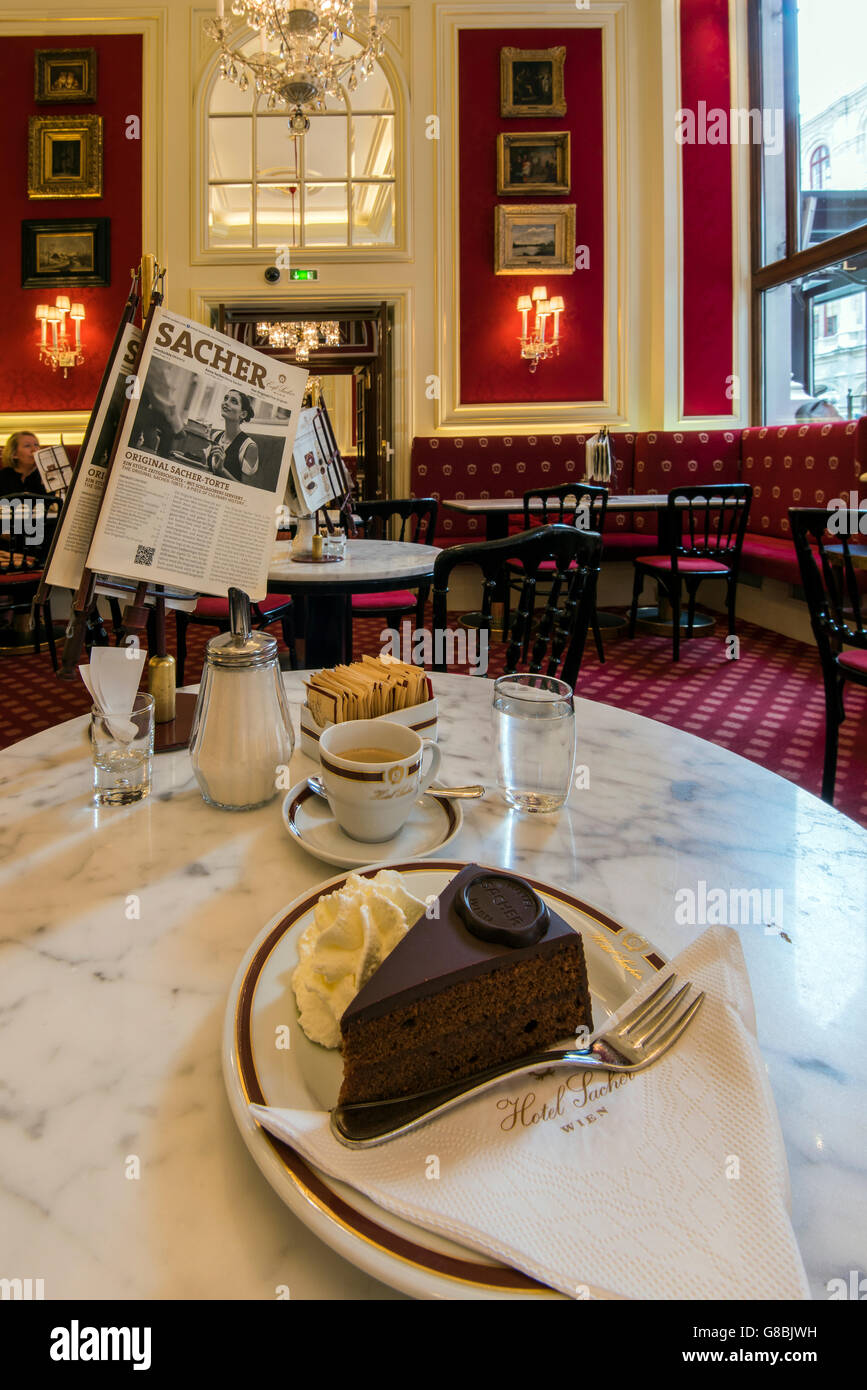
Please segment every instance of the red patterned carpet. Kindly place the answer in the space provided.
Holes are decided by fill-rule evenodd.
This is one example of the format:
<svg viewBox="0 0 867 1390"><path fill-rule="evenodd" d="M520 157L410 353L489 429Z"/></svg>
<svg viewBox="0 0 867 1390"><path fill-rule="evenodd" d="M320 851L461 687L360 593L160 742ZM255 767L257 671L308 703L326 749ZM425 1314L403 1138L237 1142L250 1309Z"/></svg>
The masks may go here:
<svg viewBox="0 0 867 1390"><path fill-rule="evenodd" d="M819 794L824 746L824 699L818 659L814 648L746 623L740 623L740 659L726 660L722 624L716 636L683 644L680 664L673 664L669 639L639 635L634 641L609 637L606 644L607 663L600 665L590 640L578 684L578 694L673 725L725 747L792 780L811 792ZM64 683L52 676L48 655L0 658L0 747L87 711L90 702L80 682ZM867 828L867 691L848 685L846 697L847 720L842 726L835 806ZM191 626L186 680L191 683L199 679L205 642L213 630ZM355 622L355 656L379 650L380 620ZM500 674L506 648L494 644L490 653L489 675ZM279 638L279 624L271 630Z"/></svg>

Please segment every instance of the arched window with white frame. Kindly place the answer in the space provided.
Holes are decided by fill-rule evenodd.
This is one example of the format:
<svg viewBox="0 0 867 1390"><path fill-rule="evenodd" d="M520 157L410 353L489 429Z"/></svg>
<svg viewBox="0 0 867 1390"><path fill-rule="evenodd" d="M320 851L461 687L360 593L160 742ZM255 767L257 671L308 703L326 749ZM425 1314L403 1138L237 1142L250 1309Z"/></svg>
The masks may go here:
<svg viewBox="0 0 867 1390"><path fill-rule="evenodd" d="M206 96L204 165L207 173L207 205L204 250L230 253L282 247L323 250L395 248L401 239L397 193L398 107L395 90L383 62L375 62L371 73L351 91L342 83L340 98L325 97L322 111L310 113L310 129L304 136L293 136L288 129L288 111L268 106L268 99L220 78L215 67ZM339 51L350 59L362 47L352 38L344 35ZM254 35L244 49L253 53L260 40Z"/></svg>

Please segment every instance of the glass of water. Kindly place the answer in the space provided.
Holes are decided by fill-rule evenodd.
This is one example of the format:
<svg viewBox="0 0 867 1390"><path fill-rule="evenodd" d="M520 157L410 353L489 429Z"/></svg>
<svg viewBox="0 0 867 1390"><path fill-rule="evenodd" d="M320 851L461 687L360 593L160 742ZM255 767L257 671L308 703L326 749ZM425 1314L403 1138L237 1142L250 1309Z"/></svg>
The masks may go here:
<svg viewBox="0 0 867 1390"><path fill-rule="evenodd" d="M94 707L91 713L91 740L92 744L94 801L96 805L125 805L139 801L150 794L154 737L154 697L146 693L138 693L129 716L108 715Z"/></svg>
<svg viewBox="0 0 867 1390"><path fill-rule="evenodd" d="M495 683L493 698L493 725L499 768L499 783L509 804L524 812L550 812L560 809L566 801L572 785L576 752L575 714L572 688L564 682L547 676L519 673L500 677Z"/></svg>

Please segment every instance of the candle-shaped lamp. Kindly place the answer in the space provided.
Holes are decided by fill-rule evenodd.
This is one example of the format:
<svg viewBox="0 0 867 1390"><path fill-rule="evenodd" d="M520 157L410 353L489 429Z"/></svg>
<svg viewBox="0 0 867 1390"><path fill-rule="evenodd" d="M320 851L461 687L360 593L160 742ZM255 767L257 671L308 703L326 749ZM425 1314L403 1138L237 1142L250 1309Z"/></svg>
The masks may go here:
<svg viewBox="0 0 867 1390"><path fill-rule="evenodd" d="M533 310L533 301L529 295L521 295L517 302L517 309L522 315L522 339L526 339L528 335L528 314Z"/></svg>
<svg viewBox="0 0 867 1390"><path fill-rule="evenodd" d="M553 315L553 341L558 344L560 333L560 315L564 312L565 306L564 300L562 296L555 296L549 302L551 311Z"/></svg>
<svg viewBox="0 0 867 1390"><path fill-rule="evenodd" d="M75 336L76 348L80 350L81 344L81 323L85 316L85 312L83 304L79 302L73 302L70 309L70 316L75 325Z"/></svg>
<svg viewBox="0 0 867 1390"><path fill-rule="evenodd" d="M36 307L35 315L41 326L41 345L45 346L47 342L47 322L49 314L49 306L46 304L41 304Z"/></svg>
<svg viewBox="0 0 867 1390"><path fill-rule="evenodd" d="M545 286L535 286L532 292L532 299L536 307L536 314L535 325L537 332L539 327L539 320L540 304L547 300L547 291Z"/></svg>

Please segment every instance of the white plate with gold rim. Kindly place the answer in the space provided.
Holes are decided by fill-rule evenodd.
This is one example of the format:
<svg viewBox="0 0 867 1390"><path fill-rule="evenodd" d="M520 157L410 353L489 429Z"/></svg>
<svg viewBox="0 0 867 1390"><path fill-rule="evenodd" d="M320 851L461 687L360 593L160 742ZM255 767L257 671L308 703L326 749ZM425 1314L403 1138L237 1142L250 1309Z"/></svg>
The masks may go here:
<svg viewBox="0 0 867 1390"><path fill-rule="evenodd" d="M446 800L424 795L414 805L408 819L397 835L378 843L362 842L351 837L339 825L327 801L310 790L307 779L303 779L288 792L282 804L282 822L291 835L314 857L338 867L361 868L375 863L377 854L384 859L419 859L443 849L455 839L464 824L461 800Z"/></svg>
<svg viewBox="0 0 867 1390"><path fill-rule="evenodd" d="M223 1036L223 1068L230 1104L245 1143L265 1177L291 1210L328 1245L359 1268L392 1287L420 1298L489 1299L557 1298L561 1296L517 1272L388 1213L354 1189L322 1174L256 1123L249 1113L249 1102L285 1108L329 1109L335 1104L342 1076L341 1055L310 1042L300 1027L290 978L298 961L297 944L319 898L343 884L345 872L301 896L276 915L253 942L240 965L228 999ZM563 890L528 879L551 907L583 935L595 1028L616 1011L639 985L661 971L667 960L645 937L628 930ZM406 876L408 889L421 900L440 893L467 861L395 861L388 864ZM376 864L366 871L372 875L385 865Z"/></svg>

